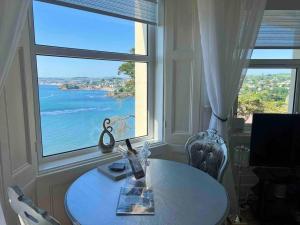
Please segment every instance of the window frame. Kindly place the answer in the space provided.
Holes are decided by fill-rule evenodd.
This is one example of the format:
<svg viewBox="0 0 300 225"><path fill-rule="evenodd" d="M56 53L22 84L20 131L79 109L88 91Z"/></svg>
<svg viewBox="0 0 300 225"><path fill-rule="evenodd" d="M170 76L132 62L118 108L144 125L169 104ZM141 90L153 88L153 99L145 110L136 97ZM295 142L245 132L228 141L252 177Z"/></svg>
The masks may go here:
<svg viewBox="0 0 300 225"><path fill-rule="evenodd" d="M33 85L34 107L36 122L36 146L38 159L39 163L45 163L82 155L92 153L99 152L98 146L89 146L84 148L72 150L69 151L47 156L43 156L42 134L41 121L38 80L37 61L37 56L39 55L43 56L66 57L82 59L104 60L117 61L122 61L126 62L130 61L148 63L147 70L147 99L148 103L147 112L147 123L148 135L140 137L131 138L132 143L138 143L147 140L154 140L154 121L155 113L154 108L155 94L156 50L156 25L147 24L147 55L142 55L126 53L110 52L106 51L90 50L53 46L41 45L35 43L34 17L33 14L33 3L30 8L29 16L30 30L31 59L33 74ZM55 4L47 1L48 4ZM116 144L118 145L119 140Z"/></svg>
<svg viewBox="0 0 300 225"><path fill-rule="evenodd" d="M297 115L300 111L300 63L300 59L251 59L248 66L248 69L294 69L296 70L294 88L293 108L292 113ZM236 119L237 117L238 99L239 95L238 95L235 102L233 109L233 119ZM252 126L252 124L246 124L245 122L243 131L250 131Z"/></svg>

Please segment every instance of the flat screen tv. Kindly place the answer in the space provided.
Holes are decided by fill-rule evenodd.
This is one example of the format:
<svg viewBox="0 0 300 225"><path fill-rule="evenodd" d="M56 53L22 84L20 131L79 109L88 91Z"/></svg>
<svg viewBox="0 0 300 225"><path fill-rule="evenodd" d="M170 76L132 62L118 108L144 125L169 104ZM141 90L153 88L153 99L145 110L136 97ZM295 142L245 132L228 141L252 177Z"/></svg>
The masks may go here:
<svg viewBox="0 0 300 225"><path fill-rule="evenodd" d="M300 166L300 114L254 114L251 134L250 155L250 160L249 164L252 166L267 167L287 167L291 168Z"/></svg>

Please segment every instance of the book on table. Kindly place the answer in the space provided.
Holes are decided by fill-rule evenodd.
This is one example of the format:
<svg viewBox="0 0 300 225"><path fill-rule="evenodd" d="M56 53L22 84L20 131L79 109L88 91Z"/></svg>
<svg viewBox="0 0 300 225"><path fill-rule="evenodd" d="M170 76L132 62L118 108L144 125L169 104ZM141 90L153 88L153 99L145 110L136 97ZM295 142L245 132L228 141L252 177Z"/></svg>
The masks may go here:
<svg viewBox="0 0 300 225"><path fill-rule="evenodd" d="M99 171L110 178L115 181L117 181L132 175L132 172L130 167L126 168L125 169L120 171L112 170L111 167L112 166L115 164L124 164L126 167L126 162L128 165L128 160L126 159L122 159L111 163L109 163L102 165L98 166L98 171Z"/></svg>
<svg viewBox="0 0 300 225"><path fill-rule="evenodd" d="M119 199L116 211L117 216L118 215L154 215L154 200L153 191L154 190L143 187L122 187L120 191Z"/></svg>

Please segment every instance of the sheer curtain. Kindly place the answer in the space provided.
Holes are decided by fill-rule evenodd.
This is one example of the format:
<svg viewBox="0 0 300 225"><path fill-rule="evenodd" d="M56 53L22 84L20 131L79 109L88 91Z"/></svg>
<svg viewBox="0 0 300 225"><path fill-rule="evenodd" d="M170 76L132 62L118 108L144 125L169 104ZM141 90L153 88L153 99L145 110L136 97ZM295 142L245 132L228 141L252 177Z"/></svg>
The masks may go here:
<svg viewBox="0 0 300 225"><path fill-rule="evenodd" d="M14 57L16 50L18 46L21 34L26 18L26 17L31 0L0 0L0 93L3 86L4 80L8 73Z"/></svg>
<svg viewBox="0 0 300 225"><path fill-rule="evenodd" d="M198 0L198 11L200 30L203 63L205 80L207 87L207 92L212 111L209 127L217 130L220 135L226 140L228 140L228 127L227 120L246 72L247 66L254 46L266 3L266 0ZM231 202L231 213L237 213L237 204L231 166L229 166L225 174L224 180L224 184L229 194Z"/></svg>

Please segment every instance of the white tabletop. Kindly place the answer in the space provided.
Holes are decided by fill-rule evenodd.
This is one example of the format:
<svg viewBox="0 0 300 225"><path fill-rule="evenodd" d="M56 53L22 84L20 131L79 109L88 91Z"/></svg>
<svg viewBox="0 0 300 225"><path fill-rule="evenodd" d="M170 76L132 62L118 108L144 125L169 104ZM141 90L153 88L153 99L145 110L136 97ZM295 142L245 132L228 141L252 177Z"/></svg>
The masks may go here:
<svg viewBox="0 0 300 225"><path fill-rule="evenodd" d="M89 225L206 225L223 224L228 213L228 200L226 192L222 185L205 173L188 165L166 160L151 159L150 166L151 183L153 188L155 209L155 215L142 215L116 216L116 210L120 188L126 180L114 181L102 174L96 169L91 170L80 177L70 186L66 194L65 201L66 210L70 218L74 224Z"/></svg>

